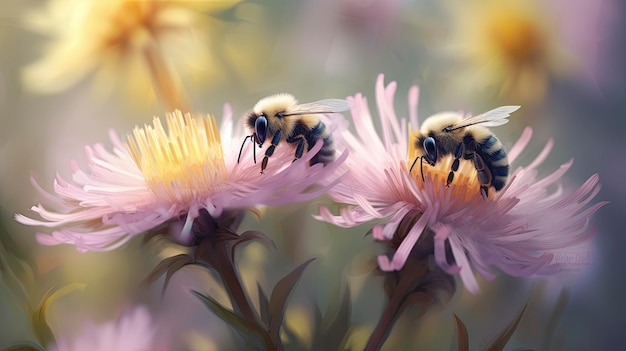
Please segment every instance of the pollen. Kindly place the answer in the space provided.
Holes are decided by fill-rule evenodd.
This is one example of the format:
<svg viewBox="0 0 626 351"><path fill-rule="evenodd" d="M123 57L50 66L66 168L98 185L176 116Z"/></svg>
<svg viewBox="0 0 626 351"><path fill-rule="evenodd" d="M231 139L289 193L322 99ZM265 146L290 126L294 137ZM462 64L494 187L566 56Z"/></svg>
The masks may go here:
<svg viewBox="0 0 626 351"><path fill-rule="evenodd" d="M211 116L195 118L188 113L183 115L179 110L166 116L167 132L163 126L160 119L155 117L152 125L146 125L142 128L136 127L128 139L127 147L132 157L144 176L147 183L157 197L169 202L187 202L210 190L220 186L227 178L227 173L219 131L215 119Z"/></svg>
<svg viewBox="0 0 626 351"><path fill-rule="evenodd" d="M415 183L421 191L427 187L432 188L437 196L441 198L450 196L453 198L466 202L474 201L478 197L482 197L476 169L471 161L461 158L458 170L454 172L454 177L452 182L448 186L447 182L452 166L454 159L454 155L444 155L432 166L425 161L418 159L411 171L411 175ZM408 162L409 168L421 153L415 147L413 143L409 143ZM492 198L494 193L493 188L489 192L488 197ZM415 140L417 136L413 136L409 140ZM422 166L419 162L423 162Z"/></svg>

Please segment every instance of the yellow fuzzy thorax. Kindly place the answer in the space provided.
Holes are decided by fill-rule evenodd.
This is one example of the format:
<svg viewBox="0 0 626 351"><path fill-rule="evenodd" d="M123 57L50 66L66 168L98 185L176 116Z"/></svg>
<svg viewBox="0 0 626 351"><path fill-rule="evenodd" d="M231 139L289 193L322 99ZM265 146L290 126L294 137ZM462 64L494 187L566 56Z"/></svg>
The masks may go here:
<svg viewBox="0 0 626 351"><path fill-rule="evenodd" d="M175 202L191 200L200 191L209 189L227 178L227 173L219 131L215 119L211 116L195 118L188 113L183 115L179 110L167 115L167 133L159 118L155 117L152 126L146 125L142 128L136 127L128 139L127 147L133 159L143 174L148 185L158 197Z"/></svg>
<svg viewBox="0 0 626 351"><path fill-rule="evenodd" d="M465 203L478 197L482 197L476 169L471 161L461 158L459 168L455 173L453 182L446 188L446 182L454 160L454 155L447 155L442 157L432 166L424 161L422 167L418 159L410 173L415 183L421 191L425 188L425 183L432 183L438 196L444 197L444 192L452 191L452 198L461 198ZM407 167L407 172L416 158L422 156L423 152L415 146L415 142L420 135L420 131L410 131L409 135ZM489 191L489 197L492 198L494 191ZM422 179L422 169L423 173L424 182Z"/></svg>

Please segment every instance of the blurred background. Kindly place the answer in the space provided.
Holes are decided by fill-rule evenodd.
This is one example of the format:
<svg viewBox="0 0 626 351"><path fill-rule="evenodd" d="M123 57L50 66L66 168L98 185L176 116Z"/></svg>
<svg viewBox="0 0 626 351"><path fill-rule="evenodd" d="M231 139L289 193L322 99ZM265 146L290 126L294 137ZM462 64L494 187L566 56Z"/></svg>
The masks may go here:
<svg viewBox="0 0 626 351"><path fill-rule="evenodd" d="M529 300L528 310L508 348L513 349L612 350L624 345L623 327L626 323L626 265L621 261L626 245L623 211L626 207L626 189L623 185L626 117L626 31L624 2L613 0L498 1L494 0L451 1L395 0L158 1L28 0L0 2L0 264L0 347L36 338L26 306L36 305L48 290L74 283L85 283L84 289L70 292L52 301L45 316L54 334L72 339L85 319L103 324L135 305L148 305L163 349L202 350L228 349L233 340L225 324L210 314L188 291L192 288L203 290L226 302L223 290L206 272L190 269L177 272L164 296L160 296L162 280L147 288L139 284L161 258L170 255L154 242L142 247L140 238L113 252L79 254L72 246L43 247L34 240L37 228L23 226L13 221L13 213L26 211L40 200L29 180L32 175L49 191L56 173L69 178L71 159L84 164L84 145L102 143L109 148L108 132L111 128L123 135L176 107L221 117L224 103L230 103L236 116L241 115L263 96L288 91L304 102L364 93L374 111L374 83L379 72L398 84L396 107L400 116L407 116L407 93L411 84L420 86L419 118L445 110L479 113L500 105L518 104L523 106L496 135L510 147L526 125L535 129L532 143L516 165L528 164L551 137L556 144L542 170L545 176L573 157L575 162L565 179L566 190L575 188L598 171L603 188L596 200L611 201L592 218L599 232L590 246L571 253L566 271L546 279L523 280L500 276L492 281L481 281L482 293L472 296L460 285L450 304L430 313L418 323L402 318L383 349L449 349L455 334L453 312L467 324L472 348L482 349ZM282 276L309 257L318 257L305 273L290 302L286 321L307 344L314 300L322 311L338 303L341 290L349 284L352 304L350 349L362 349L386 302L381 280L357 273L355 260L370 260L380 248L364 235L370 226L345 230L312 219L319 202L267 209L260 221L248 217L241 228L262 230L277 242L274 252L252 243L240 253L239 266L254 297L258 280L267 290ZM564 286L568 292L566 305L559 297Z"/></svg>

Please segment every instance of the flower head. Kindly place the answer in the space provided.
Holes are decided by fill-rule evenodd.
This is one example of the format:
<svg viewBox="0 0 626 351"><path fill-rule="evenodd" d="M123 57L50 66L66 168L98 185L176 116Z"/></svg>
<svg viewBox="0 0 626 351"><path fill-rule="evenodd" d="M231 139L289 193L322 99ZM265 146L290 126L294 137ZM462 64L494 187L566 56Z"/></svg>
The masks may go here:
<svg viewBox="0 0 626 351"><path fill-rule="evenodd" d="M321 141L300 159L294 162L293 149L287 146L277 147L269 167L261 174L260 165L252 162L252 145L246 148L239 163L240 142L244 139L243 124L238 128L233 127L231 110L228 104L224 110L223 124L219 130L213 116L195 117L178 111L167 115L167 131L158 118L154 118L153 124L135 128L127 143L122 143L114 131L109 134L114 146L112 153L100 144L85 147L90 164L88 171L83 171L73 162L73 182L67 181L58 175L54 183L55 194L46 193L34 180L34 185L57 209L51 210L41 204L31 208L43 219L33 219L21 214L14 216L22 224L61 228L49 234L38 234L37 239L41 244L50 245L65 243L74 245L81 251L103 251L121 246L133 236L172 220L185 219L180 238L185 242L189 237L194 219L198 217L200 210L205 209L213 218L217 218L226 210L248 210L260 205L276 205L309 200L325 192L329 187L314 186L329 177L333 179L337 166L346 159L347 154L325 166L319 163L309 167L308 162L322 147Z"/></svg>
<svg viewBox="0 0 626 351"><path fill-rule="evenodd" d="M56 344L48 348L53 351L80 351L84 350L99 351L119 350L120 351L137 351L150 350L154 349L154 341L156 330L152 323L150 315L148 311L145 307L138 307L128 313L120 315L117 320L98 325L90 321L86 322L81 329L78 335L72 340L57 338Z"/></svg>
<svg viewBox="0 0 626 351"><path fill-rule="evenodd" d="M90 73L95 72L98 87L107 89L122 86L134 93L162 94L172 106L181 108L180 74L190 73L195 78L201 71L197 67L217 67L212 61L216 61L210 52L208 34L214 32L216 23L205 14L222 10L235 4L239 0L211 1L201 1L147 0L143 1L121 0L102 1L92 0L53 0L45 10L31 14L27 19L29 27L53 38L46 48L46 54L38 61L26 67L23 76L26 87L35 91L47 93L59 92L69 87ZM157 87L159 91L152 90L153 85Z"/></svg>
<svg viewBox="0 0 626 351"><path fill-rule="evenodd" d="M474 87L478 84L483 87L494 86L501 94L526 103L540 102L546 95L550 79L576 75L578 70L584 70L594 59L596 48L587 44L596 43L604 25L600 16L606 16L606 11L598 7L609 7L605 4L600 5L593 2L579 2L575 4L568 2L553 2L506 0L481 0L469 2L450 1L448 8L451 15L452 30L450 40L445 44L451 56L459 60L460 73L464 79L455 79L455 82L466 81ZM581 51L581 42L586 45ZM579 29L586 28L585 32Z"/></svg>
<svg viewBox="0 0 626 351"><path fill-rule="evenodd" d="M350 152L350 158L340 167L351 171L345 179L328 193L337 202L349 205L336 216L323 206L318 218L346 228L373 220L384 220L384 224L378 224L373 227L373 235L378 240L399 241L391 258L385 255L378 257L379 267L386 272L401 269L421 236L431 233L435 237L433 251L437 265L450 274L459 273L468 291L479 291L474 270L487 278L493 278L492 267L511 275L520 276L555 273L560 268L552 255L560 250L584 242L594 235L594 230L588 227L590 216L605 203L598 203L588 206L599 191L598 176L594 175L578 189L570 193L565 193L558 182L571 165L571 160L547 177L539 178L536 169L543 161L553 145L551 140L538 157L528 166L515 165L517 158L530 140L532 132L528 127L509 152L509 158L513 171L506 186L499 192L483 198L473 165L464 160L451 184L446 186L447 176L451 168L451 158L438 162L434 166L424 165L423 176L418 166L409 173L409 166L415 157L406 120L398 121L392 104L396 86L393 82L385 87L382 74L377 81L376 100L382 126L382 138L376 133L366 99L359 94L354 97L352 113L356 135L345 131L338 137L338 144L343 143ZM417 126L417 86L408 92L412 126ZM415 223L406 233L398 233L400 223L408 216L414 216Z"/></svg>

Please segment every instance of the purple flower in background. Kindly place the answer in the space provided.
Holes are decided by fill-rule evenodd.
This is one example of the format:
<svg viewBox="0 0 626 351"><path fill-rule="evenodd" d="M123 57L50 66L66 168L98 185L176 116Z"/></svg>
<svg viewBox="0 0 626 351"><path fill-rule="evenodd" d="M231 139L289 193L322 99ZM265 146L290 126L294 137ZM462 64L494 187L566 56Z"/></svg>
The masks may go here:
<svg viewBox="0 0 626 351"><path fill-rule="evenodd" d="M57 338L56 343L48 348L51 351L108 351L112 350L125 351L143 351L154 350L156 345L152 345L157 331L152 322L150 314L145 307L138 307L125 314L120 315L117 320L98 325L90 321L84 323L79 333L72 339Z"/></svg>

